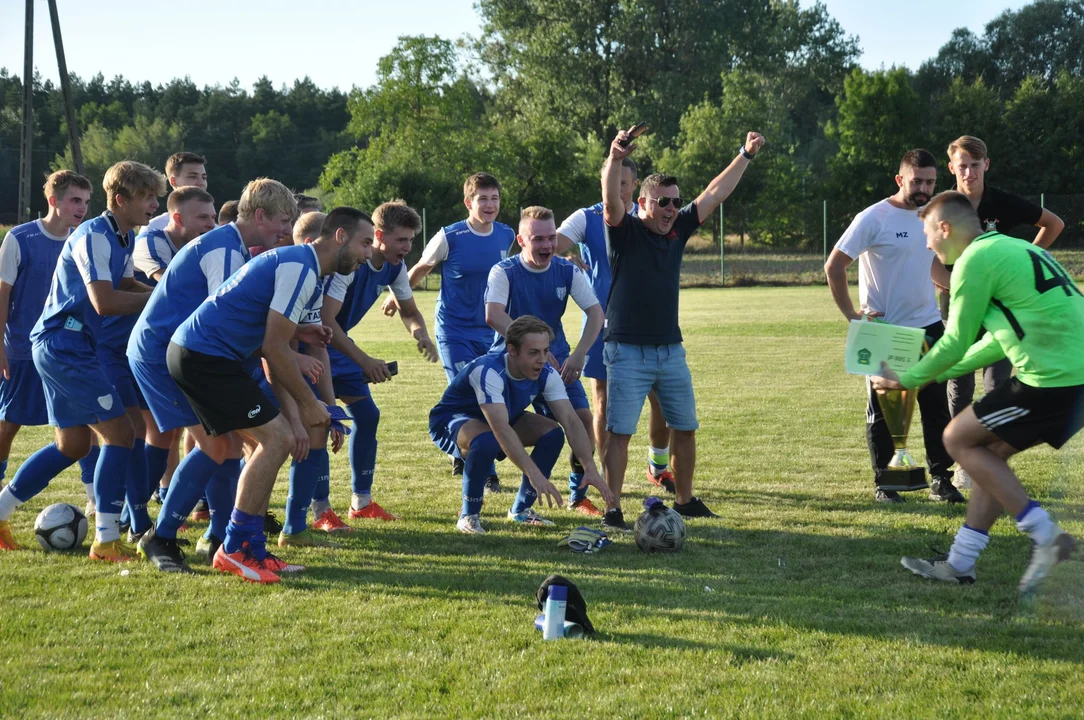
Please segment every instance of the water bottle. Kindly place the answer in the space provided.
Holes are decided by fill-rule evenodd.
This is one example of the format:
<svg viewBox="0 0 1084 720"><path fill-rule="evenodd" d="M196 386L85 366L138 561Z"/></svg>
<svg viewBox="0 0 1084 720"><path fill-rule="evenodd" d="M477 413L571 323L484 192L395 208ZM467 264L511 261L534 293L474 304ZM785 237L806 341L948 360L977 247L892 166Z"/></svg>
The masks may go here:
<svg viewBox="0 0 1084 720"><path fill-rule="evenodd" d="M562 585L550 585L544 610L545 616L543 631L543 640L549 640L559 639L564 636L564 630L568 588Z"/></svg>
<svg viewBox="0 0 1084 720"><path fill-rule="evenodd" d="M564 624L563 633L563 637L568 638L582 638L584 634L583 627L579 624L565 620ZM540 613L535 620L535 626L538 631L544 631L546 615Z"/></svg>

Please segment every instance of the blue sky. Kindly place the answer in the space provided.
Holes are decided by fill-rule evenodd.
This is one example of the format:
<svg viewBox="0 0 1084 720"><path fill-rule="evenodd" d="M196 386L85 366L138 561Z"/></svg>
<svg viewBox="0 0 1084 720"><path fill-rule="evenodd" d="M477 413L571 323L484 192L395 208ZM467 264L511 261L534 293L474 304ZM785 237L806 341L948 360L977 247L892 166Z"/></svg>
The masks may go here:
<svg viewBox="0 0 1084 720"><path fill-rule="evenodd" d="M308 75L321 87L366 86L374 82L376 59L390 51L400 34L437 34L452 39L481 32L473 0L304 0L171 0L58 0L68 68L85 78L101 72L108 78L120 73L130 79L160 82L188 74L198 85L227 83L235 76L247 87L264 73L277 85ZM862 51L861 64L872 69L900 64L914 68L936 53L955 27L967 26L980 35L984 24L1008 8L1016 9L1025 4L1019 0L918 0L887 2L878 0L824 0L829 11L849 34L858 35ZM0 0L0 66L21 75L23 59L23 0ZM35 0L35 64L45 77L58 78L46 0ZM197 24L203 28L199 36L188 30ZM800 0L804 7L812 0Z"/></svg>

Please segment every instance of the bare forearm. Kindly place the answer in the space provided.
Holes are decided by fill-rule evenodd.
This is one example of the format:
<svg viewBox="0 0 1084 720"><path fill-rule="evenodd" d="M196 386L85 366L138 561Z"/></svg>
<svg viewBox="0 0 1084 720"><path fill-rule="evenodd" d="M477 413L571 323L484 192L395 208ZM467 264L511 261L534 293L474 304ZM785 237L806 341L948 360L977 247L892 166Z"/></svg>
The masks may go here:
<svg viewBox="0 0 1084 720"><path fill-rule="evenodd" d="M575 353L583 356L596 340L603 327L604 321L604 314L602 313L600 305L595 305L587 311L587 320L576 347Z"/></svg>
<svg viewBox="0 0 1084 720"><path fill-rule="evenodd" d="M487 324L499 334L503 337L506 336L507 328L511 324L512 320L504 309L499 309L487 308L486 315Z"/></svg>
<svg viewBox="0 0 1084 720"><path fill-rule="evenodd" d="M428 336L427 328L423 314L418 310L409 313L403 312L401 307L400 312L401 320L408 331L414 339L419 339L419 332L424 335Z"/></svg>
<svg viewBox="0 0 1084 720"><path fill-rule="evenodd" d="M620 182L621 164L608 157L602 171L602 188L605 220L608 225L615 226L621 223L624 213L624 205L621 199L620 188Z"/></svg>
<svg viewBox="0 0 1084 720"><path fill-rule="evenodd" d="M584 427L578 416L570 407L567 413L562 416L559 420L565 432L566 438L569 446L585 469L597 471L593 457L593 452L590 440Z"/></svg>
<svg viewBox="0 0 1084 720"><path fill-rule="evenodd" d="M422 262L420 262L408 271L408 281L411 288L415 287L432 271L433 267Z"/></svg>
<svg viewBox="0 0 1084 720"><path fill-rule="evenodd" d="M324 366L324 372L321 373L317 384L317 391L322 401L326 404L331 405L335 403L335 399L332 379L332 375L330 371L330 360L326 348L322 348L311 346L306 346L304 353L319 361Z"/></svg>
<svg viewBox="0 0 1084 720"><path fill-rule="evenodd" d="M297 365L294 352L285 343L281 345L275 344L269 345L265 344L263 348L264 357L274 383L283 388L296 400L299 405L313 397L310 388L304 379Z"/></svg>
<svg viewBox="0 0 1084 720"><path fill-rule="evenodd" d="M100 316L120 316L133 314L141 312L150 297L149 293L114 290L96 302L92 299L92 304Z"/></svg>
<svg viewBox="0 0 1084 720"><path fill-rule="evenodd" d="M846 268L826 268L827 279L834 301L847 320L853 319L858 315L850 295L846 272Z"/></svg>
<svg viewBox="0 0 1084 720"><path fill-rule="evenodd" d="M743 175L750 161L739 153L732 161L720 174L716 176L698 198L697 203L699 217L702 222L708 218L733 192Z"/></svg>

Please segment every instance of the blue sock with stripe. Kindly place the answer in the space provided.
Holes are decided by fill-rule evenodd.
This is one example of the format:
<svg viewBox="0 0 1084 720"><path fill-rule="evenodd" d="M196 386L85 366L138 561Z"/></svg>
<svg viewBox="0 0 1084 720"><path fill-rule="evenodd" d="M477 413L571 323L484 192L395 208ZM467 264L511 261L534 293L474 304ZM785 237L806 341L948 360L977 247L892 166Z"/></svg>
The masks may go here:
<svg viewBox="0 0 1084 720"><path fill-rule="evenodd" d="M558 427L549 431L537 441L531 455L532 460L545 477L550 476L564 446L564 431ZM512 506L512 513L524 512L532 507L537 497L536 492L524 473L523 473L520 488Z"/></svg>
<svg viewBox="0 0 1084 720"><path fill-rule="evenodd" d="M156 529L156 535L163 538L175 538L179 529L204 493L209 481L222 467L197 447L183 458L178 466L158 517L158 525Z"/></svg>
<svg viewBox="0 0 1084 720"><path fill-rule="evenodd" d="M461 517L468 515L479 515L483 505L485 482L496 459L502 452L499 444L493 432L486 432L478 435L471 441L468 454L464 462L464 468L462 484L462 497Z"/></svg>
<svg viewBox="0 0 1084 720"><path fill-rule="evenodd" d="M144 440L136 438L133 443L129 460L126 493L127 508L131 519L131 526L132 532L137 534L142 533L149 529L152 523L146 506L150 496L150 485L147 472L145 455Z"/></svg>
<svg viewBox="0 0 1084 720"><path fill-rule="evenodd" d="M223 546L226 553L234 553L240 551L245 542L250 542L257 526L262 533L263 516L248 514L235 507L231 513L230 519L227 528Z"/></svg>
<svg viewBox="0 0 1084 720"><path fill-rule="evenodd" d="M94 478L95 501L99 513L120 513L123 506L132 448L107 444L101 447Z"/></svg>
<svg viewBox="0 0 1084 720"><path fill-rule="evenodd" d="M168 464L169 448L160 448L146 443L144 447L144 452L148 482L151 492L159 485Z"/></svg>
<svg viewBox="0 0 1084 720"><path fill-rule="evenodd" d="M238 482L241 469L241 458L228 458L212 476L205 489L210 515L210 521L204 537L213 536L220 540L224 539L231 514L234 508Z"/></svg>
<svg viewBox="0 0 1084 720"><path fill-rule="evenodd" d="M349 441L349 457L351 468L351 485L353 494L362 495L371 494L377 449L376 435L380 417L380 412L371 397L365 397L349 405L348 408L354 420L354 426Z"/></svg>

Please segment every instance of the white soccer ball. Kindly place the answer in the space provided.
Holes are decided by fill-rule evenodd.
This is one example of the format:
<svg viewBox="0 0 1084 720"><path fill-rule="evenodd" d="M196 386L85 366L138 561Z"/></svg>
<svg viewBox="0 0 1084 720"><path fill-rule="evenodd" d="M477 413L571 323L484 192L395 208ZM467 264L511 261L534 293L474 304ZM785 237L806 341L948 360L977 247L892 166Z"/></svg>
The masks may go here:
<svg viewBox="0 0 1084 720"><path fill-rule="evenodd" d="M70 550L81 545L86 537L88 529L87 519L78 507L66 503L57 503L44 508L36 519L34 525L35 536L41 547L47 551L62 550Z"/></svg>
<svg viewBox="0 0 1084 720"><path fill-rule="evenodd" d="M686 537L686 529L682 516L672 509L665 507L660 507L645 511L637 518L634 526L635 542L642 551L649 552L678 552L682 547Z"/></svg>

